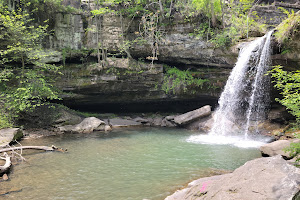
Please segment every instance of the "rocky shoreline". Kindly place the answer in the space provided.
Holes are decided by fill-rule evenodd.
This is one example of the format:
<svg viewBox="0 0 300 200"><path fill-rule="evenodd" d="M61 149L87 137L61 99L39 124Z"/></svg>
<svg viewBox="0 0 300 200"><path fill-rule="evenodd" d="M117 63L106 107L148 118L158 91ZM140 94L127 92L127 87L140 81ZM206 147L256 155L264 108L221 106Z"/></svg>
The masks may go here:
<svg viewBox="0 0 300 200"><path fill-rule="evenodd" d="M292 165L296 161L282 150L289 146L291 142L300 142L296 139L292 140L282 140L282 139L265 145L261 147L262 156L274 156L276 157L261 158L250 161L233 172L228 174L209 177L199 179L192 182L184 189L176 191L174 194L166 198L166 200L185 199L218 199L222 197L222 199L294 199L299 196L299 190L300 170ZM182 114L163 116L154 115L150 116L145 115L137 116L125 116L121 117L111 116L102 116L103 121L95 117L84 117L73 113L72 111L58 108L60 114L55 116L55 120L49 120L53 123L49 127L44 129L33 127L23 130L19 128L7 129L0 130L0 148L8 145L11 141L18 140L22 138L36 138L40 137L58 135L66 133L82 133L87 134L96 131L108 132L114 129L130 127L175 127L206 131L210 129L213 120L212 115L212 111L210 106L205 106L198 109ZM9 179L4 175L2 180ZM249 186L253 189L248 190ZM42 116L40 120L44 120ZM275 131L283 129L276 129Z"/></svg>

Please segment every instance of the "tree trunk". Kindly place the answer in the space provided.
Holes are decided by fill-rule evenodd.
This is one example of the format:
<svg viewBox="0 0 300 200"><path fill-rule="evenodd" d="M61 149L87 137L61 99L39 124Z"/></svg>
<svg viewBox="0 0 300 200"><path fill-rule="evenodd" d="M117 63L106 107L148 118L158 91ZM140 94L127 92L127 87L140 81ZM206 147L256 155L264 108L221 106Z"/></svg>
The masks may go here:
<svg viewBox="0 0 300 200"><path fill-rule="evenodd" d="M99 29L101 36L101 50L102 62L102 66L106 65L105 64L106 59L106 55L103 42L105 41L103 41L102 32L102 27L100 22L99 24Z"/></svg>
<svg viewBox="0 0 300 200"><path fill-rule="evenodd" d="M121 35L122 40L121 41L124 46L124 37L123 22L123 18L121 13L120 12L120 16L121 28L121 33L122 37ZM124 50L127 55L127 57L131 59L132 57L129 51L129 47L128 50L125 46L124 49Z"/></svg>
<svg viewBox="0 0 300 200"><path fill-rule="evenodd" d="M0 149L0 153L5 152L18 150L27 149L34 149L38 150L51 151L64 151L54 146L49 147L47 146L21 146L19 147L12 147L8 148Z"/></svg>
<svg viewBox="0 0 300 200"><path fill-rule="evenodd" d="M163 20L164 16L164 10L162 2L162 0L159 0L160 14L160 15L162 18Z"/></svg>
<svg viewBox="0 0 300 200"><path fill-rule="evenodd" d="M217 22L214 10L214 5L212 1L211 4L211 15L212 27L216 27L217 23Z"/></svg>
<svg viewBox="0 0 300 200"><path fill-rule="evenodd" d="M221 9L222 15L222 27L225 28L224 16L224 12L225 0L223 0L223 3L222 0L220 0Z"/></svg>
<svg viewBox="0 0 300 200"><path fill-rule="evenodd" d="M0 166L0 174L3 174L8 172L12 164L11 159L11 157L6 153L4 155L5 157L4 158L0 157L0 159L2 159L6 161L4 165L2 166Z"/></svg>
<svg viewBox="0 0 300 200"><path fill-rule="evenodd" d="M169 18L171 16L173 7L173 0L171 0L170 6L169 11L170 9L169 14Z"/></svg>
<svg viewBox="0 0 300 200"><path fill-rule="evenodd" d="M98 29L99 18L100 17L96 16L96 31L97 37L96 35L97 47L97 53L98 63L99 65L101 61L100 58L99 41L99 27Z"/></svg>

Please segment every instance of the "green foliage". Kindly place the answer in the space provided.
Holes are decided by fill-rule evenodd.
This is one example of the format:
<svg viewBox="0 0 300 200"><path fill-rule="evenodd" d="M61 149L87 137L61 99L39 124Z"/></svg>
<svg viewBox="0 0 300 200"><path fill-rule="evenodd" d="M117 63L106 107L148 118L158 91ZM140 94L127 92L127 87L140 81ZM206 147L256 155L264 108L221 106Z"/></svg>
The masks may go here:
<svg viewBox="0 0 300 200"><path fill-rule="evenodd" d="M212 9L217 16L219 16L220 15L222 11L221 10L221 4L220 0L193 0L192 3L193 7L198 11L200 11L206 15L207 17L211 18L213 13L212 14Z"/></svg>
<svg viewBox="0 0 300 200"><path fill-rule="evenodd" d="M230 46L240 40L240 39L247 38L249 34L254 33L262 33L266 32L267 28L265 24L261 24L257 22L260 17L253 11L250 16L249 12L251 7L253 3L253 0L240 0L238 4L232 2L226 5L227 12L231 13L226 17L230 17L226 22L231 26L226 26L221 28L219 27L211 27L210 22L205 22L200 24L199 28L195 29L194 34L213 43L217 47L226 47ZM205 6L201 9L209 9L205 7L206 3L208 7L210 1L202 0L198 1L202 3L200 7ZM219 14L216 9L218 19L219 21L221 16L221 12L219 9ZM208 15L207 17L212 18Z"/></svg>
<svg viewBox="0 0 300 200"><path fill-rule="evenodd" d="M250 9L255 1L256 0L239 0L239 2L241 6L242 10L244 13L248 11L249 9L250 11Z"/></svg>
<svg viewBox="0 0 300 200"><path fill-rule="evenodd" d="M272 70L270 72L275 84L274 87L280 90L283 97L282 99L277 98L276 100L286 107L292 115L296 117L296 120L299 125L300 123L300 70L289 72L283 70L281 65L277 65L279 66L274 66Z"/></svg>
<svg viewBox="0 0 300 200"><path fill-rule="evenodd" d="M288 18L286 19L280 24L276 27L276 31L274 34L279 43L284 44L286 43L293 38L295 34L299 33L300 19L300 14L299 12L295 13L293 11L290 13L287 11L284 12L288 15ZM284 8L283 10L285 10Z"/></svg>
<svg viewBox="0 0 300 200"><path fill-rule="evenodd" d="M0 50L0 87L2 92L0 98L4 101L0 106L1 113L8 113L10 117L17 117L21 112L30 110L42 104L48 100L59 99L57 92L53 87L50 80L44 75L49 74L57 74L60 67L44 63L43 64L42 59L50 55L42 50L42 42L46 34L47 25L33 26L28 13L21 8L14 11L10 11L1 6L0 11L1 35L0 39L6 42L5 48Z"/></svg>
<svg viewBox="0 0 300 200"><path fill-rule="evenodd" d="M288 72L283 70L281 65L277 65L279 66L274 66L273 69L269 72L274 80L273 79L274 87L281 91L282 99L276 98L276 102L277 101L287 108L292 115L296 117L296 123L292 124L299 129L300 125L300 70ZM290 156L295 157L296 159L296 163L298 164L300 160L300 144L299 142L297 143L291 143L289 147L285 149L286 152L290 152ZM294 135L296 136L296 138L300 139L300 134L298 133Z"/></svg>
<svg viewBox="0 0 300 200"><path fill-rule="evenodd" d="M166 72L165 71L164 81L162 86L162 90L167 94L171 93L176 94L178 90L182 89L184 93L187 92L187 87L189 86L193 86L198 88L202 88L204 83L209 81L206 79L196 78L192 75L194 74L188 70L183 71L178 69L174 67L165 66Z"/></svg>
<svg viewBox="0 0 300 200"><path fill-rule="evenodd" d="M96 16L101 15L108 13L114 12L112 10L107 7L102 7L96 10L93 10L91 11L92 15Z"/></svg>
<svg viewBox="0 0 300 200"><path fill-rule="evenodd" d="M300 142L296 143L291 143L289 147L284 150L287 152L291 152L289 153L290 155L290 156L296 159L296 165L299 166L300 156ZM296 138L300 139L300 134L298 133L299 134L295 134Z"/></svg>
<svg viewBox="0 0 300 200"><path fill-rule="evenodd" d="M0 113L0 129L6 128L10 128L13 127L13 123L12 123L10 118L4 113Z"/></svg>

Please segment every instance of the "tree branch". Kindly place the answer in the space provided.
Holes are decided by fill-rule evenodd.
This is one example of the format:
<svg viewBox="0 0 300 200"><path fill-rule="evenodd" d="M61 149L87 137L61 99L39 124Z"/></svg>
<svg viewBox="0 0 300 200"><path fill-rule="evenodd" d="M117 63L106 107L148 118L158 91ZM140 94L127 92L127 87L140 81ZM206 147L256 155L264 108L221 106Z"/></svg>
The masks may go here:
<svg viewBox="0 0 300 200"><path fill-rule="evenodd" d="M15 147L0 149L0 153L5 152L17 150L28 149L34 149L38 150L51 151L65 151L67 150L63 150L54 146L53 144L51 147L45 146L25 146Z"/></svg>

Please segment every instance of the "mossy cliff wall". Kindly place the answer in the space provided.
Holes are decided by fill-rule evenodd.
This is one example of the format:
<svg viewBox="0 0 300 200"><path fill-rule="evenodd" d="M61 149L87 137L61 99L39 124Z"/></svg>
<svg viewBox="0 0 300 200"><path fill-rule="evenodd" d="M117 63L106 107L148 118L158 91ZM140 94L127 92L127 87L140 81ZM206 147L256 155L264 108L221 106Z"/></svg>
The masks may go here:
<svg viewBox="0 0 300 200"><path fill-rule="evenodd" d="M140 110L146 109L144 105L152 107L157 103L159 111L165 105L175 105L180 102L193 105L186 110L209 103L213 106L217 103L217 99L237 58L239 50L243 42L233 47L221 48L216 48L204 39L200 39L192 35L194 31L204 19L200 17L187 20L179 13L175 13L174 18L163 28L163 38L159 44L156 64L149 68L146 57L152 56L151 41L146 41L142 44L132 44L126 54L123 47L127 41L132 41L136 38L139 31L139 18L132 19L110 13L97 17L91 16L87 10L96 5L81 1L80 8L87 9L83 12L56 12L53 23L54 34L50 36L47 45L50 49L58 52L58 57L52 61L65 60L77 63L76 67L70 65L64 69L64 75L56 84L67 93L65 97L65 103L78 108L103 109L110 105L110 107L116 106L125 110L138 110L138 105L142 105ZM188 69L202 73L202 78L209 79L210 82L197 92L189 93L180 92L176 94L166 94L161 89L165 72L163 64L173 65L183 69ZM277 25L287 16L282 12L278 11L279 6L271 5L267 6L256 6L254 10L261 19L272 27ZM278 50L274 49L274 62L278 63L285 59L296 65L300 64L299 54L291 55L276 55ZM97 49L104 49L109 58L105 67L97 63ZM78 6L78 2L70 1L64 1L65 5ZM136 68L139 59L146 61L145 66ZM128 52L134 60L122 59L120 57L127 57ZM297 11L297 4L293 9ZM84 63L79 65L78 61Z"/></svg>

